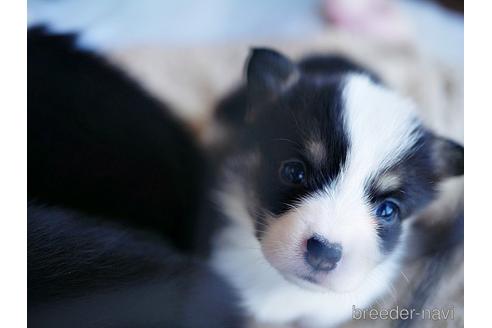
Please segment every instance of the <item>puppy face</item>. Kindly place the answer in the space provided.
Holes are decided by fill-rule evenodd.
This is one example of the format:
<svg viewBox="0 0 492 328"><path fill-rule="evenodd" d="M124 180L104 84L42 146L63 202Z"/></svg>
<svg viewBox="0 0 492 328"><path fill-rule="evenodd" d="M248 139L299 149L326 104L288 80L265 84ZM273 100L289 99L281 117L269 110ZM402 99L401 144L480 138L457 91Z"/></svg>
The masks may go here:
<svg viewBox="0 0 492 328"><path fill-rule="evenodd" d="M248 95L249 103L248 122L242 134L241 145L242 158L250 158L235 168L241 177L242 199L251 219L264 256L270 264L289 280L301 285L339 292L351 291L357 288L373 270L389 259L403 244L404 221L430 201L435 193L436 183L444 177L461 174L463 163L463 148L451 142L435 137L421 126L413 111L413 105L361 74L341 73L331 74L304 64L296 65L278 53L268 50L255 50L248 63Z"/></svg>

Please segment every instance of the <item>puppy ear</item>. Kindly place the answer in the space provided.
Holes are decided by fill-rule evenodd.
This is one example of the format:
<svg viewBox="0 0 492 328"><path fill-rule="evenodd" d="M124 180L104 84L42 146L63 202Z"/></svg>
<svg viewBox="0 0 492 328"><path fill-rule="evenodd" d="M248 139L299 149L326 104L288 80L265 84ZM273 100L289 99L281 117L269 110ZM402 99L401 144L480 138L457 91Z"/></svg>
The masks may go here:
<svg viewBox="0 0 492 328"><path fill-rule="evenodd" d="M272 100L294 83L296 82L299 75L297 66L285 56L273 50L264 48L253 48L246 66L247 80L248 100L251 106L255 106Z"/></svg>
<svg viewBox="0 0 492 328"><path fill-rule="evenodd" d="M438 136L434 136L432 142L432 150L434 158L436 173L439 179L443 179L456 176L460 176L464 174L464 147L461 145L451 140Z"/></svg>

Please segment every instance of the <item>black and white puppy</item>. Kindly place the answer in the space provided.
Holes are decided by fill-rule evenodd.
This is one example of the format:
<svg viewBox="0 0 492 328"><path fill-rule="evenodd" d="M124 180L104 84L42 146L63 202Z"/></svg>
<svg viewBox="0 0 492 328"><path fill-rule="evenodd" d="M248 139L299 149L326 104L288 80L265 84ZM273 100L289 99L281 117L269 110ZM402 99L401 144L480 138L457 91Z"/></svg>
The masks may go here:
<svg viewBox="0 0 492 328"><path fill-rule="evenodd" d="M243 307L260 322L283 323L297 322L309 326L323 326L336 325L350 318L353 305L363 309L388 291L392 281L399 273L400 263L408 245L407 239L410 222L436 196L438 184L442 179L463 174L463 146L437 136L423 126L416 114L412 103L384 86L373 76L354 64L339 58L314 57L295 63L277 52L267 49L254 49L247 64L247 85L224 103L221 109L223 117L245 117L242 123L235 122L233 135L220 171L216 202L228 223L216 233L212 247L211 263L241 292Z"/></svg>

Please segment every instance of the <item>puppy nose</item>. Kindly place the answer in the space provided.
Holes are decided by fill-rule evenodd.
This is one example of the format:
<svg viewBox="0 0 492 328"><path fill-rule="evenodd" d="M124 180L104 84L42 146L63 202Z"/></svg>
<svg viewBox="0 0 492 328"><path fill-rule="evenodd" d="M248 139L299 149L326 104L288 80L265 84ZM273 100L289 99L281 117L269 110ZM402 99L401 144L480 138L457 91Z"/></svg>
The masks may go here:
<svg viewBox="0 0 492 328"><path fill-rule="evenodd" d="M331 243L317 236L315 236L307 240L306 262L315 270L328 272L335 268L337 263L341 259L342 253L342 248L340 244L335 243Z"/></svg>

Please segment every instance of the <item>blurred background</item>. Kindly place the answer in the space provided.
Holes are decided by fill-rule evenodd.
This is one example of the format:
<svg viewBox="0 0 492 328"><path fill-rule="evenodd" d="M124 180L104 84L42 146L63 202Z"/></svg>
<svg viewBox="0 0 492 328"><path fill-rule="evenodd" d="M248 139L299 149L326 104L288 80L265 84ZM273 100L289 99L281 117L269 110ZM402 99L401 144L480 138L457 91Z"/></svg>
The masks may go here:
<svg viewBox="0 0 492 328"><path fill-rule="evenodd" d="M205 139L210 138L210 121L216 102L241 81L245 59L251 46L264 46L276 48L295 58L314 53L327 52L345 55L376 72L387 84L413 99L425 110L422 114L431 127L458 140L462 140L462 118L448 118L448 114L443 115L443 110L453 108L452 112L462 112L463 50L464 23L463 16L463 1L452 0L231 0L177 1L145 0L28 0L28 26L43 25L55 33L76 33L79 47L97 51L138 81L151 93L162 101L168 103L178 116L188 121Z"/></svg>
<svg viewBox="0 0 492 328"><path fill-rule="evenodd" d="M28 0L28 21L30 25L45 24L55 31L74 31L81 32L80 44L85 47L97 48L105 50L149 43L173 46L186 46L215 43L224 43L239 40L252 42L270 39L297 39L320 33L329 26L390 42L399 42L413 37L424 50L452 65L463 65L463 1L455 0L430 1L426 0L256 0L249 1L233 0L207 0L203 1L181 0L138 0L59 0L55 1Z"/></svg>
<svg viewBox="0 0 492 328"><path fill-rule="evenodd" d="M169 105L176 114L192 127L199 139L206 143L220 137L214 123L213 112L218 102L242 81L244 62L252 46L267 46L277 49L294 58L316 53L335 53L347 56L378 74L385 83L416 103L424 123L438 134L463 143L463 52L464 34L463 1L443 0L212 0L195 1L184 0L28 0L28 26L44 25L54 33L76 33L78 46L95 51L139 82L148 92ZM461 248L454 255L442 279L433 286L432 298L425 301L426 308L442 308L452 305L455 311L455 320L447 323L447 327L461 327L463 323L463 256ZM444 185L442 197L421 216L431 225L440 218L449 218L463 202L463 179L458 179ZM407 265L402 271L402 277L395 285L395 292L379 304L389 309L387 304L404 303L418 287L429 262L423 259ZM418 327L433 326L430 321Z"/></svg>

